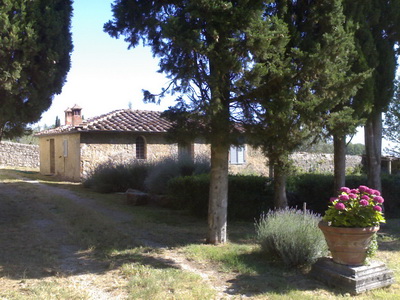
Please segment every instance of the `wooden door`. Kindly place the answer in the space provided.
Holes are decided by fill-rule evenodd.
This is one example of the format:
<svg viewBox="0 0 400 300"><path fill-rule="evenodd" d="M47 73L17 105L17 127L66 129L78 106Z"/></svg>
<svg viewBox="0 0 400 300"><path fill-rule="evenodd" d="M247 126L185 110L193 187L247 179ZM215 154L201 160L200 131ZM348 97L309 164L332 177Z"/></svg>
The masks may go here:
<svg viewBox="0 0 400 300"><path fill-rule="evenodd" d="M50 139L50 172L51 174L55 174L55 146L54 139Z"/></svg>

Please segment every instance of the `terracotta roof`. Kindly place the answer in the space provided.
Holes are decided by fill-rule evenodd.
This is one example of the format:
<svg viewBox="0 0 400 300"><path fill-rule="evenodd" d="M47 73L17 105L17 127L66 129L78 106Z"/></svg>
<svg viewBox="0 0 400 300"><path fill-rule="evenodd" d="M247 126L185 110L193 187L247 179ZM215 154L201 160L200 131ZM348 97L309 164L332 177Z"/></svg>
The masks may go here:
<svg viewBox="0 0 400 300"><path fill-rule="evenodd" d="M73 126L71 125L65 125L52 129L41 131L36 136L78 132L127 132L150 133L164 133L171 127L172 123L166 119L161 117L161 112L153 111L122 109L123 110L118 110L96 117L86 120L84 120L82 124Z"/></svg>

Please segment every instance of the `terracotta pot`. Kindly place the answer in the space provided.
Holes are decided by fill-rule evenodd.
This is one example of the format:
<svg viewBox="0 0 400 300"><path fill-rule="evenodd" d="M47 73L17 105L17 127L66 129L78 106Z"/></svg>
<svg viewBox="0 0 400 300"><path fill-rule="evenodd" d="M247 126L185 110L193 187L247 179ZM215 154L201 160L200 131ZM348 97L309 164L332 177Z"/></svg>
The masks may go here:
<svg viewBox="0 0 400 300"><path fill-rule="evenodd" d="M318 225L324 235L334 262L345 265L359 266L364 264L367 256L367 252L373 235L379 230L379 226L363 228L349 228L329 226L327 222L321 221Z"/></svg>

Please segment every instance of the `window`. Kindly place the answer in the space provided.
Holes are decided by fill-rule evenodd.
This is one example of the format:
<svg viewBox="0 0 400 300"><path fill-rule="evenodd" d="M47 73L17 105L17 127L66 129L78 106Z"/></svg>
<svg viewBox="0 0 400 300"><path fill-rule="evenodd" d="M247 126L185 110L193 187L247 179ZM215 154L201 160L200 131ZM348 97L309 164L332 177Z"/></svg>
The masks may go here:
<svg viewBox="0 0 400 300"><path fill-rule="evenodd" d="M194 145L190 143L179 143L178 146L178 155L179 159L193 159L194 157Z"/></svg>
<svg viewBox="0 0 400 300"><path fill-rule="evenodd" d="M140 136L136 138L136 158L139 159L146 159L146 143L144 138Z"/></svg>
<svg viewBox="0 0 400 300"><path fill-rule="evenodd" d="M230 160L230 164L244 164L245 162L245 146L243 145L239 146L232 146L231 145L229 154Z"/></svg>

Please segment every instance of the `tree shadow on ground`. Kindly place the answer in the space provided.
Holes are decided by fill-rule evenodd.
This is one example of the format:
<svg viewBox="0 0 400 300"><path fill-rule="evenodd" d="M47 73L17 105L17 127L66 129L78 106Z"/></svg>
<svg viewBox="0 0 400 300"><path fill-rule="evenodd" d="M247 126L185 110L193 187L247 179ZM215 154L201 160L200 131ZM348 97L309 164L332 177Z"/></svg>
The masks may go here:
<svg viewBox="0 0 400 300"><path fill-rule="evenodd" d="M378 232L378 238L379 250L388 251L400 251L400 220L398 219L389 219L386 224L381 224L381 228Z"/></svg>
<svg viewBox="0 0 400 300"><path fill-rule="evenodd" d="M249 265L254 271L249 274L242 274L229 281L230 285L225 292L232 295L244 295L247 297L255 297L260 296L266 293L281 295L286 295L298 291L308 291L323 290L335 294L340 295L341 291L336 291L316 280L309 275L310 267L297 269L293 267L285 267L280 261L268 261L262 257L262 253L252 253L248 254L242 254L238 259L244 263Z"/></svg>

